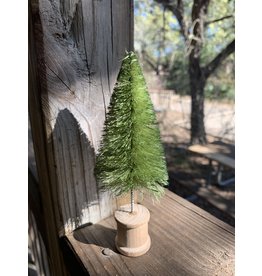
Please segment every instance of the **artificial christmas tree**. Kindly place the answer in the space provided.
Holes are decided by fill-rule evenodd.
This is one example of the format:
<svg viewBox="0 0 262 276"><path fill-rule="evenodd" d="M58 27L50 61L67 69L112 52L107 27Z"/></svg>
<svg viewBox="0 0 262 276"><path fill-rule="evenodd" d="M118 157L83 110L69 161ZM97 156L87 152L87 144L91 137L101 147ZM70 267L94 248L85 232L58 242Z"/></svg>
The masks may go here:
<svg viewBox="0 0 262 276"><path fill-rule="evenodd" d="M119 228L122 232L117 234L116 241L116 245L119 251L124 254L130 256L137 256L145 253L150 248L150 239L147 232L147 225L149 218L149 212L145 207L135 204L133 193L135 190L140 191L148 191L156 197L163 195L164 191L163 186L167 184L168 177L164 155L163 147L160 141L160 135L151 101L147 89L144 77L136 55L130 51L123 60L122 64L111 99L108 112L106 117L104 130L100 149L97 158L95 172L101 188L112 191L117 196L131 192L131 200L130 205L123 206L116 212L115 217ZM129 229L129 237L125 236L124 229ZM132 238L132 228L135 236Z"/></svg>

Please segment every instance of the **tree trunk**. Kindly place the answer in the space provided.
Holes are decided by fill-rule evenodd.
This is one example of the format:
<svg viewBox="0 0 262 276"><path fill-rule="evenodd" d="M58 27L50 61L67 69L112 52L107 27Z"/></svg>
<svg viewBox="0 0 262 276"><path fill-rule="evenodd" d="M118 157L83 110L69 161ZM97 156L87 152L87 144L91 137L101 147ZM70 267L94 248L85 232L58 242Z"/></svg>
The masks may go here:
<svg viewBox="0 0 262 276"><path fill-rule="evenodd" d="M191 144L206 144L206 136L204 120L204 88L206 83L206 79L204 73L199 64L199 58L195 57L194 51L190 54L189 61L189 73L190 81L191 103Z"/></svg>
<svg viewBox="0 0 262 276"><path fill-rule="evenodd" d="M201 80L194 79L192 80L191 78L191 102L192 100L191 107L191 144L204 144L208 141L206 141L206 136L204 120L204 88L205 84L206 83Z"/></svg>
<svg viewBox="0 0 262 276"><path fill-rule="evenodd" d="M200 63L201 49L202 51L203 43L204 27L205 17L207 13L207 8L209 4L209 0L199 1L195 0L193 4L192 11L192 21L194 25L193 30L193 36L190 47L192 49L189 56L189 74L190 80L191 102L191 144L206 144L206 137L204 121L204 89L206 82L205 70L201 68Z"/></svg>

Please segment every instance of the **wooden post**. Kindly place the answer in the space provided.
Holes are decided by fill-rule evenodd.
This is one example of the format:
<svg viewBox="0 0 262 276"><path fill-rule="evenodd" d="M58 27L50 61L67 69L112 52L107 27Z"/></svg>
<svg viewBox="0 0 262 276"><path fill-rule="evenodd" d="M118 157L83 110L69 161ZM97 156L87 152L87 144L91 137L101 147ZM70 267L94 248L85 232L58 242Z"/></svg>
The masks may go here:
<svg viewBox="0 0 262 276"><path fill-rule="evenodd" d="M100 193L93 173L95 162L95 156L98 150L107 107L125 51L133 50L133 9L131 0L51 0L30 0L29 6L29 110L39 181L40 190L48 236L50 258L53 262L54 275L65 275L62 258L59 252L59 242L58 237L70 233L78 227L88 223L95 223L113 214L115 207L115 202L108 193Z"/></svg>

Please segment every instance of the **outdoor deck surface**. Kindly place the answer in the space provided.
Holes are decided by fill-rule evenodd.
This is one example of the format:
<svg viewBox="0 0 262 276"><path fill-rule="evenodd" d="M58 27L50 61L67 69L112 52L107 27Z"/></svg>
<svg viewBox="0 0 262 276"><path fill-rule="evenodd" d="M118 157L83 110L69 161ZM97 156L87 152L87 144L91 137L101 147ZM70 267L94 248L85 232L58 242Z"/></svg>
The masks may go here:
<svg viewBox="0 0 262 276"><path fill-rule="evenodd" d="M151 199L145 197L143 203L149 210L151 215L149 226L149 232L152 242L151 248L145 255L135 258L126 257L118 253L115 247L114 242L116 231L116 224L112 216L96 224L80 228L76 230L71 234L67 236L68 241L73 250L84 266L90 275L188 275L186 276L195 275L207 276L218 275L234 275L234 228L212 216L198 207L167 190L165 196L161 199L160 203L153 203Z"/></svg>

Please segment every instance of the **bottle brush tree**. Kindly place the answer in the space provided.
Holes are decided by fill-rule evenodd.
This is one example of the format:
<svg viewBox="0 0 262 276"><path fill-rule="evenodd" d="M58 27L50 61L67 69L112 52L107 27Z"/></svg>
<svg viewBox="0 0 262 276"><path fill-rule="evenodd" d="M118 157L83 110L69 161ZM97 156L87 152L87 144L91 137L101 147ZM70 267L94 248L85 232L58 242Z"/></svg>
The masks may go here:
<svg viewBox="0 0 262 276"><path fill-rule="evenodd" d="M167 171L163 148L160 139L160 135L153 107L142 71L135 53L129 52L123 60L120 71L117 78L117 82L114 88L105 122L101 144L96 163L95 173L101 188L109 190L117 196L122 195L127 193L131 193L131 212L133 212L134 204L134 190L147 190L157 197L163 195L164 191L163 186L167 185L168 176Z"/></svg>

